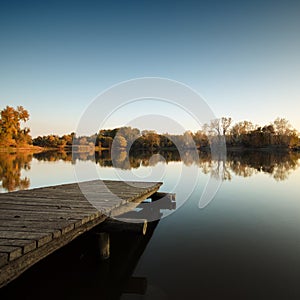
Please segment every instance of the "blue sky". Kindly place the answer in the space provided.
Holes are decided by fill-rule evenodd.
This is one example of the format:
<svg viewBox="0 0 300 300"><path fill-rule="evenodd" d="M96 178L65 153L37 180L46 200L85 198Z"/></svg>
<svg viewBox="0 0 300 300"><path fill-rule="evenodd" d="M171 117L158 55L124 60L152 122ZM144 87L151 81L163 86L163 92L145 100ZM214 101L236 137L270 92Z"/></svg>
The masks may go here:
<svg viewBox="0 0 300 300"><path fill-rule="evenodd" d="M300 127L299 109L300 100L300 1L143 1L2 1L0 5L0 83L0 107L22 105L29 110L31 117L29 124L33 136L52 133L62 134L75 131L80 117L93 98L103 90L119 82L139 77L151 76L164 77L180 81L190 86L201 94L217 116L232 116L235 122L246 119L259 124L265 124L280 116L287 118L299 131ZM113 125L128 123L128 115L125 113L112 122Z"/></svg>

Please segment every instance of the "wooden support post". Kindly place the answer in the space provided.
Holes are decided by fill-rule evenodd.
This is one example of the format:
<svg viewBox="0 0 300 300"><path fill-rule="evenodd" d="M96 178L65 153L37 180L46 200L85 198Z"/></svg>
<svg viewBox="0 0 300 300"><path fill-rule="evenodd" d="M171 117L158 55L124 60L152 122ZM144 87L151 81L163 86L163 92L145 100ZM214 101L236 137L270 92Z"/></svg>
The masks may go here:
<svg viewBox="0 0 300 300"><path fill-rule="evenodd" d="M105 232L99 232L101 233L97 233L98 239L99 250L100 258L103 260L105 260L109 258L110 256L110 242L109 233Z"/></svg>
<svg viewBox="0 0 300 300"><path fill-rule="evenodd" d="M159 192L155 192L150 198L153 200L151 201L156 201L162 198L165 198L171 201L176 201L176 194L174 193L169 193Z"/></svg>
<svg viewBox="0 0 300 300"><path fill-rule="evenodd" d="M141 233L145 236L147 229L147 223L148 223L146 219L137 219L131 218L133 219L126 218L122 218L116 219L108 218L96 229L100 231L101 232L123 232L121 231L128 232L132 232Z"/></svg>

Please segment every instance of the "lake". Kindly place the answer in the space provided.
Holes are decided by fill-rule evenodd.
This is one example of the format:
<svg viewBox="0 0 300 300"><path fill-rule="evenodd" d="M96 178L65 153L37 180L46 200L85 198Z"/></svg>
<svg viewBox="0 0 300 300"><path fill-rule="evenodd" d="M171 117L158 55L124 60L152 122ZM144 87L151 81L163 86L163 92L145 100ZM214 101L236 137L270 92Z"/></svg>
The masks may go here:
<svg viewBox="0 0 300 300"><path fill-rule="evenodd" d="M22 153L16 154L0 153L0 178L1 192L67 183L76 181L80 171L80 179L95 179L95 171L101 179L133 179L163 181L162 191L176 193L177 210L167 210L165 216L161 219L135 269L133 276L147 278L147 289L145 295L122 294L121 299L192 299L300 299L300 286L298 280L300 276L300 202L299 193L300 171L300 154L296 153L257 151L247 152L227 152L227 158L220 161L212 161L209 153L201 153L199 163L194 163L187 152L182 158L177 152L145 153L136 153L128 158L125 153L120 153L119 157L112 161L108 152L96 153L77 153L73 154L66 152ZM199 202L202 193L209 179L221 184L215 196L204 208L199 209ZM74 291L81 290L86 287L84 283L73 286ZM74 299L84 299L75 294Z"/></svg>

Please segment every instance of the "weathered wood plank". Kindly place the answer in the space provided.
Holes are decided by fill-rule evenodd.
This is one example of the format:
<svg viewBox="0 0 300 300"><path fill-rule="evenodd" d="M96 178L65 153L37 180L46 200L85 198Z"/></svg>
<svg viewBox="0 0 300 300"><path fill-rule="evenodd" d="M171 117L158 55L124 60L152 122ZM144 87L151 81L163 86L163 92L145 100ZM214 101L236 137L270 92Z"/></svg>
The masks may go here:
<svg viewBox="0 0 300 300"><path fill-rule="evenodd" d="M31 206L31 205L35 206L44 207L54 207L58 209L77 209L92 208L93 206L92 204L85 199L79 200L81 201L73 200L63 200L56 199L49 201L45 201L45 198L37 198L33 199L29 198L26 199L17 197L6 197L5 199L1 199L1 205L8 204L14 204ZM104 201L98 200L99 204L100 203Z"/></svg>
<svg viewBox="0 0 300 300"><path fill-rule="evenodd" d="M26 219L26 216L38 219L38 220L51 219L56 219L67 220L72 218L75 219L80 219L84 217L88 216L92 219L98 217L101 213L95 209L93 211L85 212L86 211L80 212L69 212L69 213L62 211L40 211L36 210L36 211L32 210L26 211L28 210L11 210L7 209L7 210L2 209L1 211L1 215L0 219L7 219L7 217L18 219L22 218Z"/></svg>
<svg viewBox="0 0 300 300"><path fill-rule="evenodd" d="M61 236L62 232L58 229L52 228L53 229L45 228L37 228L18 226L0 226L0 232L5 231L21 232L36 233L44 233L48 234L48 233L52 234L53 239L54 238L57 238Z"/></svg>
<svg viewBox="0 0 300 300"><path fill-rule="evenodd" d="M23 232L11 231L5 230L7 231L2 230L4 231L0 231L0 238L5 239L25 239L36 240L37 242L37 246L39 247L51 241L52 239L52 234L50 233L41 233L37 232L33 233Z"/></svg>
<svg viewBox="0 0 300 300"><path fill-rule="evenodd" d="M20 247L12 246L8 246L0 245L0 253L8 253L8 260L10 261L15 259L21 256L22 254L22 248Z"/></svg>
<svg viewBox="0 0 300 300"><path fill-rule="evenodd" d="M69 214L80 214L84 213L88 214L96 212L96 208L93 207L77 208L72 209L68 208L53 207L49 206L29 205L24 205L16 203L5 204L1 203L0 204L0 211L9 211L13 212L18 211L27 211L31 213L43 213L50 212L48 213Z"/></svg>
<svg viewBox="0 0 300 300"><path fill-rule="evenodd" d="M17 227L26 230L30 230L37 231L40 229L45 229L50 231L54 230L58 230L63 234L73 229L74 227L74 222L72 221L52 221L46 220L48 221L34 220L15 220L9 219L7 220L0 220L0 227L7 227L12 228L12 229Z"/></svg>
<svg viewBox="0 0 300 300"><path fill-rule="evenodd" d="M7 264L8 260L8 253L0 253L0 267L1 267L6 264Z"/></svg>
<svg viewBox="0 0 300 300"><path fill-rule="evenodd" d="M17 246L22 248L22 252L25 253L29 252L33 250L37 247L36 244L37 244L35 240L17 239L1 239L0 237L0 245L3 246Z"/></svg>

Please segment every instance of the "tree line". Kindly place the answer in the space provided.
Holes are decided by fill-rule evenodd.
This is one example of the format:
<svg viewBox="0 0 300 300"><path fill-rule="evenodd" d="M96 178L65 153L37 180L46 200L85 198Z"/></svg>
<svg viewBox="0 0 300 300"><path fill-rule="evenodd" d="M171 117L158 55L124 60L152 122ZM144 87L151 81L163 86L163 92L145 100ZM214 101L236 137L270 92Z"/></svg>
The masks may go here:
<svg viewBox="0 0 300 300"><path fill-rule="evenodd" d="M249 121L243 121L233 124L231 118L222 117L224 118L212 120L210 124L205 124L203 130L200 135L204 133L208 136L218 137L223 135L225 138L227 146L240 146L248 148L258 148L271 146L275 147L296 148L300 146L299 132L294 128L292 126L289 121L283 118L276 118L274 121L267 125L262 126L256 125Z"/></svg>
<svg viewBox="0 0 300 300"><path fill-rule="evenodd" d="M299 133L291 125L288 120L281 118L277 118L269 124L263 126L255 125L249 121L242 121L234 124L231 117L223 117L218 119L213 120L208 124L204 124L200 130L196 132L187 131L181 135L167 134L159 134L151 130L147 130L141 131L136 128L126 127L111 129L100 130L99 133L89 137L82 137L77 139L74 144L81 144L88 143L93 144L100 149L127 148L134 150L138 150L147 149L153 151L157 150L176 149L187 149L195 146L199 149L204 149L208 148L211 142L217 139L223 138L226 142L227 147L250 148L260 148L269 147L291 149L299 149L300 145Z"/></svg>
<svg viewBox="0 0 300 300"><path fill-rule="evenodd" d="M110 150L114 148L121 149L130 149L134 150L145 149L152 151L168 149L187 149L195 146L199 149L204 149L208 148L211 142L217 139L224 138L228 147L256 148L269 147L279 147L293 149L300 149L300 142L299 133L291 125L287 119L279 118L268 124L263 126L255 125L251 122L246 120L236 123L229 117L224 117L212 120L209 124L204 124L200 130L196 132L187 131L181 135L169 134L160 134L152 130L145 130L141 131L137 128L125 127L110 129L103 129L96 133L90 136L83 136L77 137L75 133L67 134L60 136L54 134L32 138L28 127L21 128L21 123L25 123L29 118L29 112L19 105L15 110L13 107L8 106L1 111L0 126L0 146L9 147L20 147L28 145L32 145L45 148L62 149L76 147L80 150L88 150L92 149L97 150L106 149Z"/></svg>

